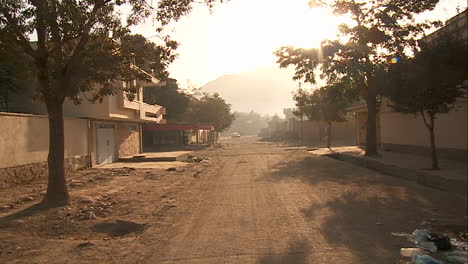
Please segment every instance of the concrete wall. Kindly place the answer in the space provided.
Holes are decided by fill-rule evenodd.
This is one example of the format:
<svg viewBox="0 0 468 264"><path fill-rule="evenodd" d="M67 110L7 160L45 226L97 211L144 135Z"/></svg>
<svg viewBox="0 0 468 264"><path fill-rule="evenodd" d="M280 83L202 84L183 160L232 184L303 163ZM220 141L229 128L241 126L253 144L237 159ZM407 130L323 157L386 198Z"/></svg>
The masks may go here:
<svg viewBox="0 0 468 264"><path fill-rule="evenodd" d="M113 96L109 96L109 107L110 117L124 119L137 120L141 119L137 111L132 109L128 109L124 108L123 101L124 95L123 91L118 91L116 95ZM137 104L139 103L135 101L131 103Z"/></svg>
<svg viewBox="0 0 468 264"><path fill-rule="evenodd" d="M0 135L0 186L4 186L13 183L23 183L33 179L42 177L46 175L49 140L48 118L45 116L22 114L0 113L0 123L3 129ZM83 119L65 118L64 124L65 134L65 161L67 170L71 170L89 166L88 145L88 121Z"/></svg>
<svg viewBox="0 0 468 264"><path fill-rule="evenodd" d="M64 112L64 116L71 117L87 117L101 119L109 119L109 97L104 97L102 102L98 102L92 103L85 99L81 103L76 105L71 101L67 99L65 101L63 107Z"/></svg>
<svg viewBox="0 0 468 264"><path fill-rule="evenodd" d="M0 122L3 128L0 137L0 168L10 167L39 162L47 161L49 141L49 137L48 120L46 116L42 116L22 114L0 113ZM87 143L88 127L88 121L83 119L65 118L65 158L71 158L77 156L88 155Z"/></svg>
<svg viewBox="0 0 468 264"><path fill-rule="evenodd" d="M327 131L328 125L323 122L304 120L301 125L301 121L299 120L290 119L290 130L292 134L295 138L301 138L301 131L303 128L303 139L306 141L315 142L326 141L327 135L328 137ZM354 120L343 122L332 122L332 144L344 144L348 145L355 144L356 140L356 129Z"/></svg>
<svg viewBox="0 0 468 264"><path fill-rule="evenodd" d="M381 109L381 136L383 144L389 144L430 147L429 133L420 115L407 115L395 112L390 109L386 103L383 103ZM467 100L457 101L457 109L445 114L438 115L435 124L435 129L436 145L440 148L468 150L467 139L468 132L467 125Z"/></svg>
<svg viewBox="0 0 468 264"><path fill-rule="evenodd" d="M117 126L117 139L118 151L119 157L133 156L133 155L141 153L140 148L140 125L137 123L119 123Z"/></svg>

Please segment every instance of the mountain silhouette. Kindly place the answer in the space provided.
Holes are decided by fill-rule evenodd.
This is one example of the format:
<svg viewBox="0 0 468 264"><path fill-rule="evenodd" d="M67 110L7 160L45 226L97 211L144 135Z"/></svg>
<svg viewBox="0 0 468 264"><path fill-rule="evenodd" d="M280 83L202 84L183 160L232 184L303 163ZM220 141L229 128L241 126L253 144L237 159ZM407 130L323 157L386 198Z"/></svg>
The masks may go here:
<svg viewBox="0 0 468 264"><path fill-rule="evenodd" d="M276 63L271 65L265 66L252 71L232 74L224 75L208 83L201 87L203 91L211 93L216 92L220 94L232 107L232 111L248 113L252 110L258 113L271 115L278 114L282 117L284 108L289 108L294 106L294 102L292 98L292 92L298 89L298 83L292 80L294 69L280 69Z"/></svg>

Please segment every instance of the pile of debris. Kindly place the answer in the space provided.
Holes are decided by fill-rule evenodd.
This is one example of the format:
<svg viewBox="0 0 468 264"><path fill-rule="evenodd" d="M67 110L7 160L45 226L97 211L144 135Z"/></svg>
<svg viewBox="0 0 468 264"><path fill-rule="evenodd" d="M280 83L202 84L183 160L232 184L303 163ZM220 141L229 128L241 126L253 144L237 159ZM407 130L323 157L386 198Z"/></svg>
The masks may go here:
<svg viewBox="0 0 468 264"><path fill-rule="evenodd" d="M401 248L401 255L404 257L410 257L415 264L432 264L455 263L468 264L467 255L467 251L468 243L466 242L459 241L444 234L432 232L426 229L417 229L411 234L410 241L414 243L416 247L412 248Z"/></svg>
<svg viewBox="0 0 468 264"><path fill-rule="evenodd" d="M205 158L193 155L188 155L187 160L187 162L196 163L203 162L201 161L206 161L207 159Z"/></svg>

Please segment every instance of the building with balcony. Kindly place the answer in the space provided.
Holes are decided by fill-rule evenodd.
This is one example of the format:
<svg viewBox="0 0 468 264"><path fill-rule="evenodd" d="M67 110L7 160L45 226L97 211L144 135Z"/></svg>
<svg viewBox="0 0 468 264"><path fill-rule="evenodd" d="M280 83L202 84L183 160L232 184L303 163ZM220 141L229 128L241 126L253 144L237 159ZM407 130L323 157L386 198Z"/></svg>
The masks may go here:
<svg viewBox="0 0 468 264"><path fill-rule="evenodd" d="M148 80L144 81L136 80L130 82L116 81L117 93L111 96L105 96L101 102L90 103L86 98L86 94L81 94L83 101L78 105L69 100L65 101L63 107L64 114L65 154L67 169L74 169L100 165L116 161L122 157L132 156L142 152L142 124L165 124L164 114L167 110L162 106L143 103L143 87L158 85L159 81L148 74ZM8 110L0 114L0 121L7 131L0 136L0 142L3 142L0 151L0 172L5 169L6 182L17 180L24 170L29 174L41 175L46 173L44 166L47 160L49 141L47 113L45 105L33 100L34 90L32 84L30 89L23 90L17 94L13 94L9 97ZM134 93L125 92L131 86ZM3 178L0 177L0 185Z"/></svg>
<svg viewBox="0 0 468 264"><path fill-rule="evenodd" d="M64 116L68 117L85 118L90 121L90 130L89 134L90 148L90 166L105 164L113 162L122 157L126 157L141 153L143 151L142 142L142 124L146 123L159 124L165 124L164 114L167 112L163 106L147 104L143 102L143 87L156 85L160 82L151 76L151 81L146 81L118 82L119 88L117 93L112 96L107 96L103 98L102 102L92 103L84 99L82 104L76 105L70 101L66 101L64 105ZM133 86L137 93L130 93L123 91L129 88L127 86Z"/></svg>

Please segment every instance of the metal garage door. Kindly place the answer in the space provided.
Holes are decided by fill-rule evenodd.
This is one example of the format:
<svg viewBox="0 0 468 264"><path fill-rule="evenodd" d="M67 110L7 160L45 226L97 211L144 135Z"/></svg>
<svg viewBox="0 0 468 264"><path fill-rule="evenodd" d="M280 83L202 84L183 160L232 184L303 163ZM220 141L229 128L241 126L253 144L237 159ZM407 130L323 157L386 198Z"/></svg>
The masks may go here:
<svg viewBox="0 0 468 264"><path fill-rule="evenodd" d="M114 134L115 136L114 128L108 127L97 127L97 164L104 164L111 163L116 160L115 149L115 144Z"/></svg>

